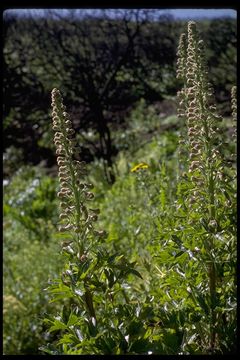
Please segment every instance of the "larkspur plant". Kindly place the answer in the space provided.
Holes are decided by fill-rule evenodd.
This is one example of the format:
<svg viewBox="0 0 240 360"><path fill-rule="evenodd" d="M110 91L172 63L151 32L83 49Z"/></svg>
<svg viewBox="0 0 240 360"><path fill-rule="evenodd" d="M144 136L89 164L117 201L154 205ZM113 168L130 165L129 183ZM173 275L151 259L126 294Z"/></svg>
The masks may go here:
<svg viewBox="0 0 240 360"><path fill-rule="evenodd" d="M168 191L169 174L163 161L153 177L152 167L142 162L131 169L131 176L136 176L136 191L146 204L144 213L149 212L148 226L154 230L145 232L145 242L152 264L141 259L146 268L144 282L135 267L136 262L129 262L124 255L117 253L111 254L107 251L106 232L95 229L100 211L89 206L94 197L91 184L87 181L87 168L84 162L75 160L77 149L72 124L64 106L60 92L56 89L52 90L53 126L59 172L60 189L58 195L60 200L59 235L62 240L62 251L66 259L65 267L59 278L51 281L47 290L52 296L52 302L59 301L63 304L62 312L53 317L46 314L44 321L50 332L56 332L56 340L41 350L52 355L78 354L222 354L234 352L236 347L236 168L224 156L224 142L222 138L222 118L217 114L212 88L208 82L208 75L203 42L199 37L196 24L190 20L187 33L181 35L178 50L177 77L183 86L178 93L178 114L182 132L179 142L179 170L176 176L176 191ZM232 88L232 116L235 123L237 118L236 86ZM132 276L137 276L139 283L131 284ZM235 125L232 140L237 137ZM149 246L146 242L151 236L153 240Z"/></svg>
<svg viewBox="0 0 240 360"><path fill-rule="evenodd" d="M176 208L170 204L164 217L156 219L152 210L149 218L152 228L158 226L160 245L149 245L150 252L155 257L159 259L155 265L158 272L158 281L156 274L150 274L149 278L151 282L151 293L160 300L170 316L175 317L175 332L181 334L181 340L176 340L174 352L180 354L221 354L235 351L236 327L236 171L224 156L224 144L222 140L221 127L222 118L217 115L211 88L207 80L207 72L203 42L199 38L195 22L189 22L187 35L181 35L178 51L178 78L183 82L183 88L178 94L179 103L178 114L183 127L179 145L179 156L180 160L178 178ZM236 86L232 90L232 119L236 122ZM146 176L144 186L146 194L152 185ZM164 314L160 308L158 312L162 322ZM157 208L160 215L162 209L159 203ZM159 286L159 291L153 290L154 286ZM236 137L236 126L234 126L234 137ZM233 163L237 160L232 156ZM155 304L156 310L159 305Z"/></svg>
<svg viewBox="0 0 240 360"><path fill-rule="evenodd" d="M185 120L187 129L185 140L181 139L180 144L187 150L188 158L188 168L187 173L183 173L183 179L179 183L179 195L178 212L186 216L186 221L183 225L185 229L181 241L184 246L192 249L195 241L197 248L198 274L189 273L196 278L202 272L202 282L198 284L198 288L188 287L190 295L196 300L203 311L203 317L205 323L198 321L199 333L205 335L206 339L199 335L199 346L204 349L206 353L216 353L224 350L223 343L233 346L235 328L233 326L236 317L234 279L236 256L236 207L235 194L236 188L234 170L227 167L227 163L223 157L220 123L222 119L217 113L213 98L213 91L207 79L207 71L203 41L199 37L195 22L190 21L188 25L188 33L181 35L178 52L178 76L183 82L184 86L178 95L179 99L179 117ZM227 289L223 289L223 284L228 288L229 297L223 295ZM236 109L236 102L232 100L234 116ZM232 330L232 337L226 337Z"/></svg>
<svg viewBox="0 0 240 360"><path fill-rule="evenodd" d="M60 300L65 302L62 313L52 318L47 315L44 321L49 327L49 332L60 332L56 347L52 344L41 348L42 351L52 354L113 354L125 353L134 350L134 336L130 340L127 328L131 324L131 320L123 321L127 314L134 317L137 305L130 305L128 279L130 273L141 278L141 275L134 268L135 263L131 263L122 255L116 254L110 255L106 250L102 242L106 235L105 231L95 230L95 225L100 210L90 208L87 203L95 197L91 191L92 185L84 181L87 171L85 163L72 159L76 153L76 143L70 119L62 102L62 98L59 90L53 88L52 95L54 142L56 146L56 150L59 173L60 189L58 196L60 200L59 231L59 237L63 239L62 250L67 259L65 268L60 278L50 282L48 290L53 297L52 302Z"/></svg>

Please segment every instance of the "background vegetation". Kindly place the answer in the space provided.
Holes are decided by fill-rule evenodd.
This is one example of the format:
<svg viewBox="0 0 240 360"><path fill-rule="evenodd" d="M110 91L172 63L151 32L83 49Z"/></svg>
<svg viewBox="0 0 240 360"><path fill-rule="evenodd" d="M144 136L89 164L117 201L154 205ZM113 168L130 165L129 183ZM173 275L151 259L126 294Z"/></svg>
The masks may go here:
<svg viewBox="0 0 240 360"><path fill-rule="evenodd" d="M56 195L58 185L50 116L50 92L54 86L61 89L78 135L81 158L89 163L89 179L95 186L95 204L101 208L100 221L109 234L106 243L110 250L123 254L131 261L137 261L139 270L144 278L144 285L136 280L132 292L142 291L142 301L149 305L141 316L150 324L158 324L161 318L168 330L165 335L165 344L169 343L168 348L162 350L168 352L179 347L174 332L173 323L183 324L189 314L201 317L201 309L185 309L181 316L174 311L176 299L171 292L172 283L165 283L159 289L159 278L164 279L165 273L160 269L162 262L168 262L172 253L176 252L176 262L184 263L186 253L179 253L175 243L163 252L164 241L171 235L166 231L174 225L158 221L174 211L171 206L176 196L177 145L181 128L176 116L176 94L179 89L179 84L176 78L176 55L179 36L186 23L169 17L161 17L153 22L151 12L142 11L122 12L122 19L110 19L104 11L101 17L80 19L72 11L66 19L49 12L45 18L19 18L6 16L4 20L4 183L4 245L4 354L41 354L39 348L52 340L55 335L44 333L40 319L46 313L51 313L58 305L50 303L45 289L48 279L56 277L62 266L59 241L56 235L58 218ZM219 111L224 117L222 129L226 142L225 154L230 154L234 148L230 140L232 128L230 117L230 89L236 82L236 23L233 19L199 20L198 26L206 47L210 81L213 85ZM143 161L149 164L149 169L141 180L129 170L136 164ZM234 320L226 338L226 352L234 341ZM160 309L158 315L152 312L151 304L160 298L164 310ZM142 344L135 343L136 352L141 352ZM230 298L228 305L231 310L235 305ZM190 346L190 352L198 350ZM197 322L197 318L188 321Z"/></svg>

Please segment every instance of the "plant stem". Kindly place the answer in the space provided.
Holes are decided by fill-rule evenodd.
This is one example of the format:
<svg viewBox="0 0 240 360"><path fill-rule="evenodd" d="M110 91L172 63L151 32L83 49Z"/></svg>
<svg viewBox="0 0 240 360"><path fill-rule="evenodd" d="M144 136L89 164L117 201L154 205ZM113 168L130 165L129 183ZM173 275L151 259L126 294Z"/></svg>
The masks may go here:
<svg viewBox="0 0 240 360"><path fill-rule="evenodd" d="M210 347L212 351L214 350L215 346L216 333L215 329L216 315L215 309L216 297L216 275L214 262L212 261L209 266L209 282L210 286L211 306L211 315L210 334Z"/></svg>

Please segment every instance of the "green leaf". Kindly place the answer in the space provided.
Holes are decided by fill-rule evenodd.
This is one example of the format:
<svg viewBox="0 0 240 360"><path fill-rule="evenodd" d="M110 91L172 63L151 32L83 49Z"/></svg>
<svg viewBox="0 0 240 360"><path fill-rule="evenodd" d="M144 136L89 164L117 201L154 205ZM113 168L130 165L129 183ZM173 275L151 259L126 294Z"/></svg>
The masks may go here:
<svg viewBox="0 0 240 360"><path fill-rule="evenodd" d="M200 306L204 311L207 316L209 315L210 310L206 302L205 301L204 296L198 293L196 294L196 298Z"/></svg>
<svg viewBox="0 0 240 360"><path fill-rule="evenodd" d="M182 241L177 235L173 234L172 236L172 240L180 247L182 245Z"/></svg>
<svg viewBox="0 0 240 360"><path fill-rule="evenodd" d="M182 255L183 253L184 255L184 251L182 251L178 252L175 256L175 258L176 258Z"/></svg>
<svg viewBox="0 0 240 360"><path fill-rule="evenodd" d="M143 279L140 273L136 270L132 268L131 268L127 270L126 274L133 274L142 279L143 281Z"/></svg>
<svg viewBox="0 0 240 360"><path fill-rule="evenodd" d="M148 339L139 339L132 343L129 350L130 352L139 353L143 352L146 353L150 348L150 344Z"/></svg>
<svg viewBox="0 0 240 360"><path fill-rule="evenodd" d="M134 321L131 321L127 329L128 334L133 336L135 336L141 333L143 329L143 324L142 322L133 320Z"/></svg>
<svg viewBox="0 0 240 360"><path fill-rule="evenodd" d="M107 261L109 263L113 263L114 261L114 259L115 261L117 256L118 254L119 253L115 253L115 254L110 256Z"/></svg>
<svg viewBox="0 0 240 360"><path fill-rule="evenodd" d="M66 232L67 233L61 233L59 232L54 234L54 238L59 239L71 239L73 238L72 235Z"/></svg>
<svg viewBox="0 0 240 360"><path fill-rule="evenodd" d="M70 292L71 291L69 287L65 285L61 284L59 284L59 287L53 288L52 289L50 288L49 292L53 294L68 292Z"/></svg>
<svg viewBox="0 0 240 360"><path fill-rule="evenodd" d="M62 311L62 318L65 324L66 323L67 323L69 319L69 318L71 315L71 310L69 306L64 305Z"/></svg>
<svg viewBox="0 0 240 360"><path fill-rule="evenodd" d="M54 324L53 322L54 325L50 327L49 332L52 332L58 330L63 330L67 329L67 327L64 323L59 320L54 320Z"/></svg>
<svg viewBox="0 0 240 360"><path fill-rule="evenodd" d="M79 319L78 316L72 313L71 312L69 319L67 323L68 328L69 327L77 323L78 323Z"/></svg>
<svg viewBox="0 0 240 360"><path fill-rule="evenodd" d="M64 334L62 338L59 340L57 344L59 345L64 344L73 343L75 339L74 340L75 336L71 334Z"/></svg>

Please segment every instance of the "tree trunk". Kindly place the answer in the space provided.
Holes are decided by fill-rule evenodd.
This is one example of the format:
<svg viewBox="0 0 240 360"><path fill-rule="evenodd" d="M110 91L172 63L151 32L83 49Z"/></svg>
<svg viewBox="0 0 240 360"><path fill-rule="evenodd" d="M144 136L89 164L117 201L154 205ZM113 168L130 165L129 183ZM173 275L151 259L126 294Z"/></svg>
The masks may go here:
<svg viewBox="0 0 240 360"><path fill-rule="evenodd" d="M104 162L104 172L107 180L109 184L113 184L115 181L115 176L113 168L112 155L112 143L110 131L105 118L104 117L103 112L100 106L95 106L94 112L96 115L97 119L97 123L100 140L100 145L103 158Z"/></svg>

